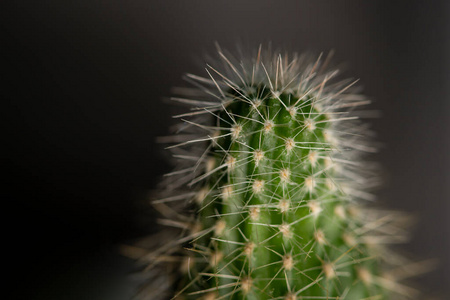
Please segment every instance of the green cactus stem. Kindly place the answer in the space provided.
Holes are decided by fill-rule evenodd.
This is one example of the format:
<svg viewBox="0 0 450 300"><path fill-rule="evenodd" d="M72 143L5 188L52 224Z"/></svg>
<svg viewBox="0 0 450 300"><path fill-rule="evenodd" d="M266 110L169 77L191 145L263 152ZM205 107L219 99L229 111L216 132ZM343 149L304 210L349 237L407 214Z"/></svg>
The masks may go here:
<svg viewBox="0 0 450 300"><path fill-rule="evenodd" d="M219 49L219 60L207 68L208 77L186 76L197 88L182 91L187 95L173 100L192 106L193 110L179 116L183 121L170 147L176 159L176 169L164 180L162 197L153 203L163 216L159 222L173 229L172 233L165 232L160 247L145 256L156 279L144 295L150 299L238 299L255 300L278 299L288 300L303 299L409 299L417 295L415 290L400 283L389 271L408 262L393 252L385 245L404 241L404 233L397 223L402 215L370 208L365 203L374 199L370 191L380 183L374 165L365 161L365 154L376 150L367 137L372 134L367 126L359 120L357 108L370 102L358 92L351 80L337 80L338 70L328 70L328 59L312 59L308 56L274 54L260 50L253 57L236 59Z"/></svg>

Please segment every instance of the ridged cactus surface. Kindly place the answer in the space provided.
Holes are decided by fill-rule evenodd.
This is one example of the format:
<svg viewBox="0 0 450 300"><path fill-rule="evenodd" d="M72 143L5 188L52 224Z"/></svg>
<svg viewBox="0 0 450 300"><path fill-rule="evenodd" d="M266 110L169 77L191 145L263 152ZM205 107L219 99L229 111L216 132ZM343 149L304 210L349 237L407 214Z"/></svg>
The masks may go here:
<svg viewBox="0 0 450 300"><path fill-rule="evenodd" d="M359 119L359 107L370 103L356 91L352 80L339 80L337 70L328 70L328 59L274 53L260 49L251 57L234 58L219 49L219 59L207 68L208 77L186 76L197 88L181 90L185 96L173 100L192 106L192 110L179 116L184 121L171 141L177 169L168 175L163 184L162 197L154 202L163 217L158 221L174 230L161 233L160 247L144 255L154 276L144 295L151 299L241 299L254 300L277 299L291 300L300 299L401 299L415 296L416 291L396 281L406 276L398 267L408 263L405 259L390 251L385 245L404 241L404 232L396 224L401 215L370 209L364 204L375 197L369 192L379 181L373 165L364 161L364 154L376 150L366 138L372 134Z"/></svg>

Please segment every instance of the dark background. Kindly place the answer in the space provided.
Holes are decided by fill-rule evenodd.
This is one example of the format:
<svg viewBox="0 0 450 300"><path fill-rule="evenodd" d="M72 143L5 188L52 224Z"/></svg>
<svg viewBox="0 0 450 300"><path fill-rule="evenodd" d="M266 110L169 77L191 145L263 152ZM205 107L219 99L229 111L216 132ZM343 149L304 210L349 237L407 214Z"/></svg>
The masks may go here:
<svg viewBox="0 0 450 300"><path fill-rule="evenodd" d="M408 211L418 216L413 241L404 249L420 258L440 258L439 269L418 279L427 295L447 299L450 292L450 176L450 87L450 6L444 1L197 1L89 0L55 1L2 1L1 8L1 109L5 123L3 133L3 181L7 187L2 190L3 233L2 246L9 253L3 258L13 269L3 273L12 280L8 287L14 290L16 297L9 299L129 299L137 282L127 275L135 268L132 261L119 256L116 246L152 231L151 217L146 217L148 191L155 187L160 175L169 170L160 146L155 144L155 137L167 134L173 110L161 100L170 94L171 87L184 84L181 78L186 71L204 75L203 65L197 63L205 53L213 53L215 40L225 48L234 49L237 41L250 48L272 40L273 45L296 51L328 52L331 48L336 51L335 62L347 62L347 76L360 78L366 94L374 101L372 108L382 111L382 118L371 121L384 147L377 157L389 174L386 185L379 193L380 202L386 207Z"/></svg>

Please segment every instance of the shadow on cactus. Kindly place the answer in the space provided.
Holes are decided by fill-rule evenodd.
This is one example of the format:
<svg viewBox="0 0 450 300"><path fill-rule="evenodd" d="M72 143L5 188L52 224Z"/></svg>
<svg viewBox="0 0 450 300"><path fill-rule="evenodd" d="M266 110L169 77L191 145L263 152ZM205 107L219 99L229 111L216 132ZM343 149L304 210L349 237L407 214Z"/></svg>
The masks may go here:
<svg viewBox="0 0 450 300"><path fill-rule="evenodd" d="M150 240L150 251L147 243L125 249L132 255L148 263L149 283L140 293L141 299L246 299L250 300L281 299L285 300L306 299L411 299L418 295L418 291L400 282L421 267L390 251L387 245L405 241L406 234L400 223L405 216L399 213L378 210L367 206L366 202L374 200L371 190L380 183L375 164L365 161L365 155L377 150L369 139L371 132L359 119L358 108L370 102L356 90L353 80L337 80L338 70L328 69L329 57L325 59L303 55L288 55L260 49L251 57L235 58L219 49L217 60L206 68L207 76L186 75L195 88L182 90L183 96L172 100L191 106L190 112L177 116L183 120L170 142L177 168L166 177L161 187L160 198L153 203L162 216L159 222L168 228Z"/></svg>

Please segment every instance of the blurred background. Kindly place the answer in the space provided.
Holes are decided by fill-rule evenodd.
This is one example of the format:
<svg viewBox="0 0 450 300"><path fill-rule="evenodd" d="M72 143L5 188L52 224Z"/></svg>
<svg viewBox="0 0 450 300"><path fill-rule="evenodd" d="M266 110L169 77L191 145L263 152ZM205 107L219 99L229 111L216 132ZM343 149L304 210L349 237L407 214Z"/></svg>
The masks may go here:
<svg viewBox="0 0 450 300"><path fill-rule="evenodd" d="M5 260L14 268L6 274L12 281L9 287L15 290L16 299L129 299L138 283L131 274L136 269L132 261L118 254L117 246L154 231L148 207L148 192L155 187L159 177L169 170L162 147L155 142L156 136L168 135L173 109L161 99L170 96L172 86L186 85L181 78L185 71L204 75L203 54L214 52L214 40L224 48L234 50L237 41L249 49L270 41L275 46L294 51L326 52L335 49L335 63L345 62L347 76L359 78L365 92L374 102L371 108L382 111L382 118L370 121L384 147L376 157L387 171L386 184L379 192L379 201L386 207L412 212L418 219L412 242L402 249L421 259L440 258L439 269L418 279L428 298L449 299L450 285L450 1L236 1L72 0L39 1L2 1L1 6L1 96L4 118L2 164L6 189L2 189L3 213L6 223L2 245L9 253Z"/></svg>

